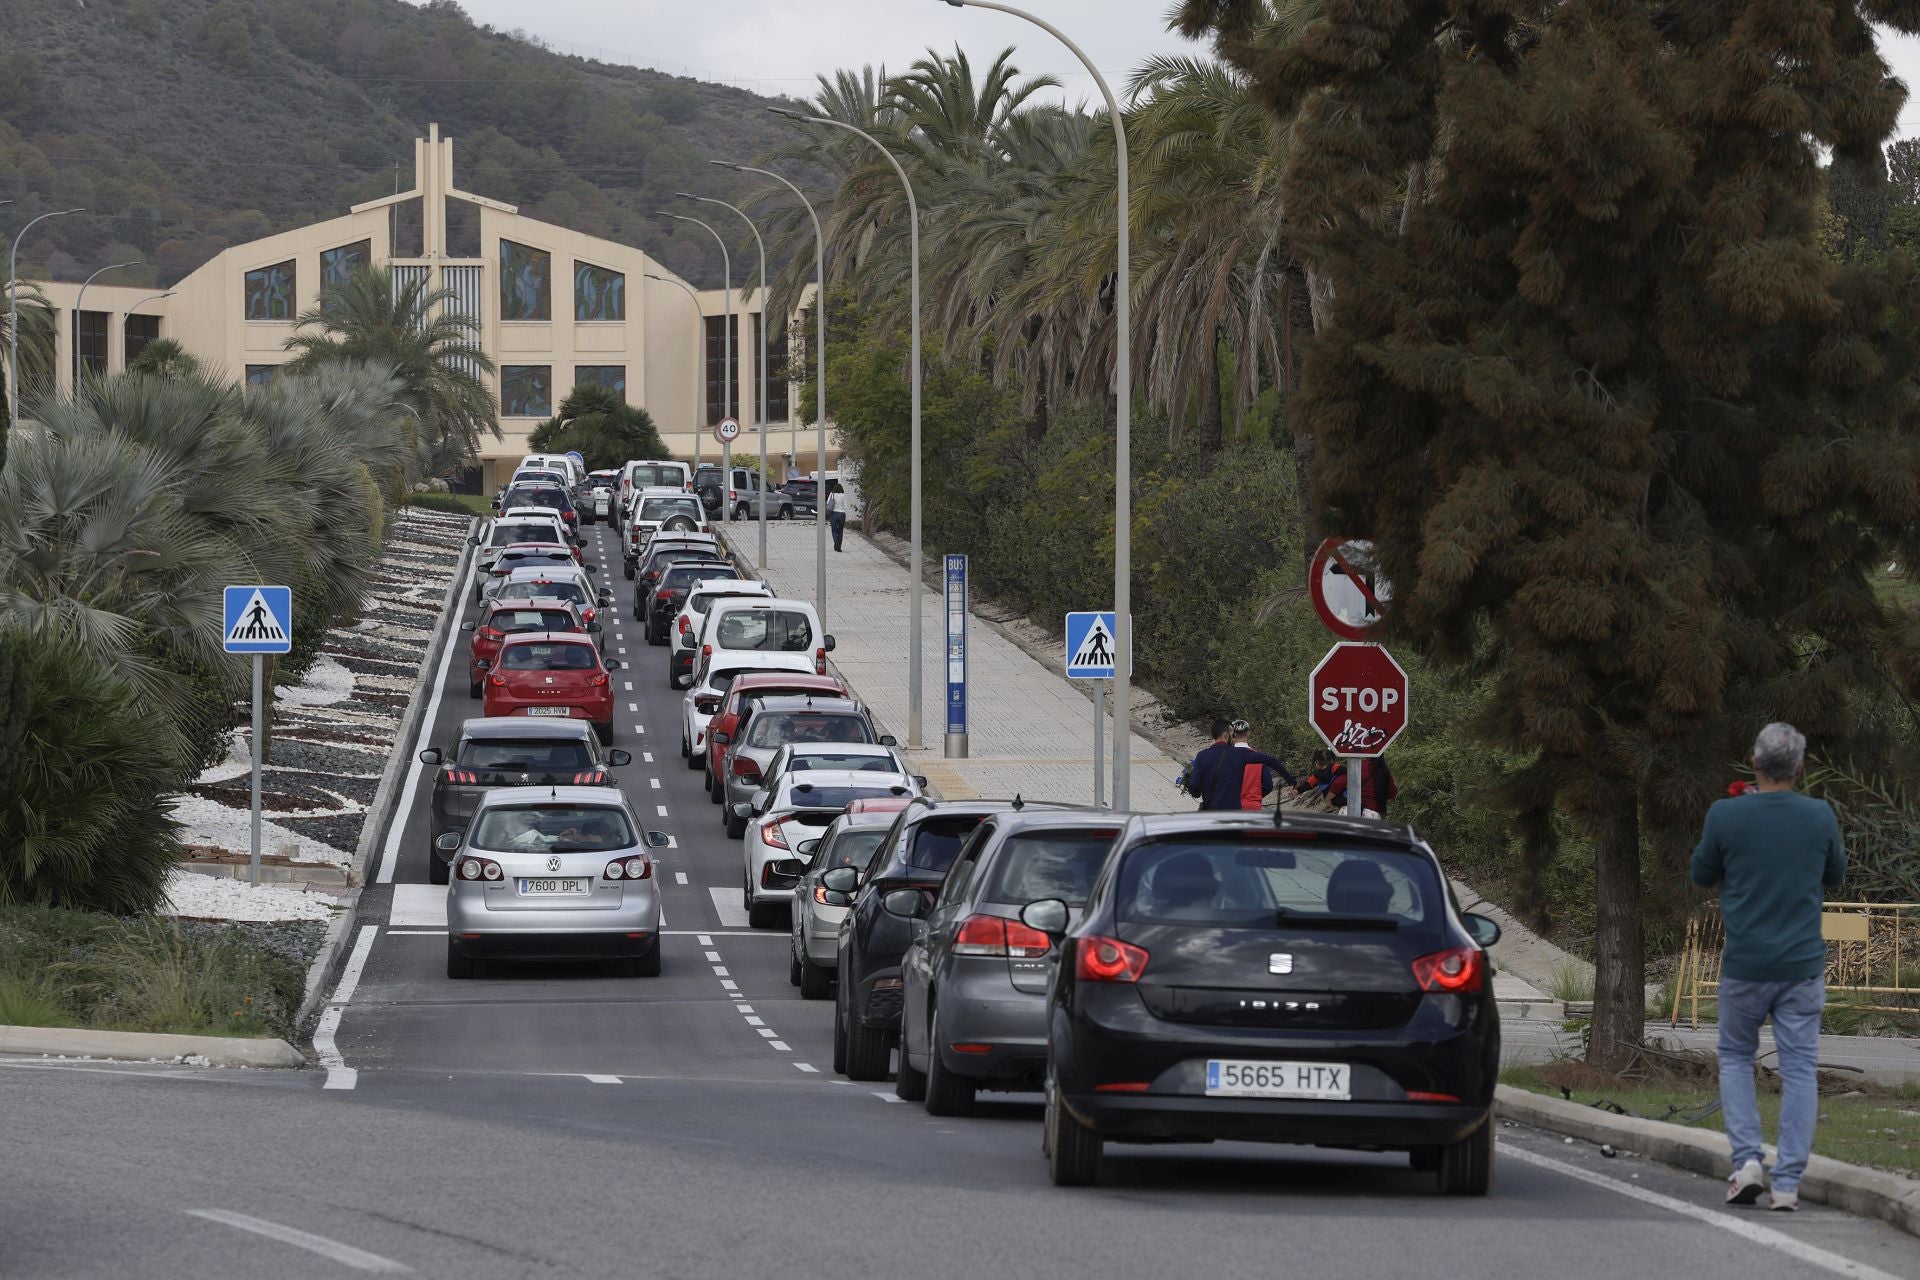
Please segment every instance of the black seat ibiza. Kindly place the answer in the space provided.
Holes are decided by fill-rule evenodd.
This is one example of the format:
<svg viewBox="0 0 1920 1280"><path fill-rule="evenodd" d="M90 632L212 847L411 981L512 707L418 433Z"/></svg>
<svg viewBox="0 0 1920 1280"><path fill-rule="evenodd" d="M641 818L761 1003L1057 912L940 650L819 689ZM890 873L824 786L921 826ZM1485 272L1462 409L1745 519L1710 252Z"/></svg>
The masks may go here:
<svg viewBox="0 0 1920 1280"><path fill-rule="evenodd" d="M1434 1170L1450 1194L1485 1194L1492 1167L1491 1108L1498 1067L1499 1027L1486 948L1500 936L1494 922L1458 911L1433 851L1409 829L1378 820L1286 814L1277 825L1263 814L1135 816L1105 859L1080 922L1067 936L1067 904L1049 899L1025 907L1023 921L1060 939L1060 960L1050 995L1045 1147L1057 1185L1096 1181L1104 1142L1239 1140L1409 1152L1415 1168Z"/></svg>

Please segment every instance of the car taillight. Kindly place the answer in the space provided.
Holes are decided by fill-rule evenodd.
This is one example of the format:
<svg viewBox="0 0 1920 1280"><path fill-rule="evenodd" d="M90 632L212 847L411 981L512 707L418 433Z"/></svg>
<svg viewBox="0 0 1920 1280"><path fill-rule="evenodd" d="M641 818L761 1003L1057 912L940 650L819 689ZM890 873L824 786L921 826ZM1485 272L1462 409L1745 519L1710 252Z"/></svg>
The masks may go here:
<svg viewBox="0 0 1920 1280"><path fill-rule="evenodd" d="M614 880L626 879L635 880L651 878L652 860L642 855L612 861L607 864L603 874L605 879Z"/></svg>
<svg viewBox="0 0 1920 1280"><path fill-rule="evenodd" d="M597 687L604 686L609 684L609 677L607 673L603 671L594 675L589 682L591 687Z"/></svg>
<svg viewBox="0 0 1920 1280"><path fill-rule="evenodd" d="M1076 947L1075 970L1078 981L1136 983L1149 961L1149 953L1140 947L1109 937L1090 935L1079 940Z"/></svg>
<svg viewBox="0 0 1920 1280"><path fill-rule="evenodd" d="M590 624L596 619L596 610L591 607L582 607L582 614L583 621Z"/></svg>
<svg viewBox="0 0 1920 1280"><path fill-rule="evenodd" d="M711 715L718 712L720 700L716 697L696 697L695 702L696 709L701 713Z"/></svg>
<svg viewBox="0 0 1920 1280"><path fill-rule="evenodd" d="M677 623L678 631L682 634L687 633L690 629L690 620L683 615L678 618Z"/></svg>
<svg viewBox="0 0 1920 1280"><path fill-rule="evenodd" d="M503 879L503 870L497 862L483 858L467 857L459 863L459 878L468 881L499 881Z"/></svg>
<svg viewBox="0 0 1920 1280"><path fill-rule="evenodd" d="M501 688L505 687L507 682L505 677L498 674L494 674L489 679L489 683L492 687Z"/></svg>
<svg viewBox="0 0 1920 1280"><path fill-rule="evenodd" d="M574 785L603 785L607 779L604 770L577 771L572 780Z"/></svg>
<svg viewBox="0 0 1920 1280"><path fill-rule="evenodd" d="M963 920L951 948L956 955L995 956L1018 958L1036 958L1045 956L1051 948L1046 935L1018 921L1009 921L1000 917L976 915Z"/></svg>
<svg viewBox="0 0 1920 1280"><path fill-rule="evenodd" d="M1478 947L1456 947L1417 958L1410 963L1413 976L1423 991L1450 994L1469 994L1481 990L1485 977L1484 953Z"/></svg>
<svg viewBox="0 0 1920 1280"><path fill-rule="evenodd" d="M478 637L487 641L496 642L504 640L506 633L490 626L483 626L477 632Z"/></svg>
<svg viewBox="0 0 1920 1280"><path fill-rule="evenodd" d="M445 771L444 780L450 784L478 785L478 777L476 772L448 766Z"/></svg>
<svg viewBox="0 0 1920 1280"><path fill-rule="evenodd" d="M735 756L731 765L731 771L736 777L747 778L757 778L760 774L760 769L754 761L745 757Z"/></svg>
<svg viewBox="0 0 1920 1280"><path fill-rule="evenodd" d="M783 831L784 818L763 824L759 830L763 844L785 850L790 848Z"/></svg>
<svg viewBox="0 0 1920 1280"><path fill-rule="evenodd" d="M713 652L711 644L702 644L702 656L704 657L711 656L712 652Z"/></svg>
<svg viewBox="0 0 1920 1280"><path fill-rule="evenodd" d="M828 895L829 891L824 885L816 884L812 891L813 900L816 904L825 905L838 905L829 902Z"/></svg>
<svg viewBox="0 0 1920 1280"><path fill-rule="evenodd" d="M826 651L824 647L816 648L815 663L815 671L818 676L827 674L826 657Z"/></svg>

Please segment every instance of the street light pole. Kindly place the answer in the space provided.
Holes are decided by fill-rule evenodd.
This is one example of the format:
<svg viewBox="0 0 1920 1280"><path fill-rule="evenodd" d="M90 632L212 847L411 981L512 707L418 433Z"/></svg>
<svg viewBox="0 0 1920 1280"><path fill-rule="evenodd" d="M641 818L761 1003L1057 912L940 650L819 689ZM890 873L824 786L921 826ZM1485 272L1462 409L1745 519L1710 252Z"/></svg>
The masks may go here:
<svg viewBox="0 0 1920 1280"><path fill-rule="evenodd" d="M696 331L704 344L704 315L697 295L691 286L676 277L667 276L652 272L644 272L647 278L673 284L684 292L695 309ZM690 402L697 407L700 393L700 383L703 361L696 360L690 362L695 384ZM695 437L696 441L695 461L697 469L699 432L696 427ZM697 490L694 498L699 501Z"/></svg>
<svg viewBox="0 0 1920 1280"><path fill-rule="evenodd" d="M8 375L6 388L9 408L9 435L17 428L20 395L17 370L17 355L19 343L17 301L18 290L17 259L19 245L34 225L49 218L84 212L83 207L45 213L30 221L14 239L11 246L8 277L9 285Z"/></svg>
<svg viewBox="0 0 1920 1280"><path fill-rule="evenodd" d="M732 336L731 283L730 255L723 237L707 222L688 216L662 212L658 216L699 226L713 236L720 248L723 258L723 295L725 310L725 326L723 334L723 394L722 417L731 417L733 396L732 385L733 363L731 340ZM731 484L731 447L729 443L725 448L721 489L722 520L730 524L733 516L727 494ZM695 464L697 474L701 428L696 424ZM702 324L700 364L704 367L704 328Z"/></svg>
<svg viewBox="0 0 1920 1280"><path fill-rule="evenodd" d="M1035 14L994 0L943 0L951 6L990 9L1017 17L1042 28L1066 46L1088 70L1105 99L1115 136L1117 185L1116 355L1115 359L1116 430L1115 559L1114 588L1115 644L1113 796L1115 810L1127 811L1130 800L1130 713L1132 653L1130 603L1131 546L1130 441L1131 397L1131 344L1129 156L1123 116L1111 87L1087 54L1061 30Z"/></svg>
<svg viewBox="0 0 1920 1280"><path fill-rule="evenodd" d="M740 208L721 200L678 191L677 197L718 205L734 212L746 222L756 241L759 259L760 329L760 349L757 357L760 389L759 412L759 478L756 493L759 509L759 564L763 571L767 564L767 504L766 437L769 425L768 411L767 339L770 326L767 315L766 260L764 242L753 220Z"/></svg>
<svg viewBox="0 0 1920 1280"><path fill-rule="evenodd" d="M827 125L848 131L867 141L885 158L903 184L909 207L910 252L911 350L910 603L908 711L908 745L912 750L922 747L922 597L924 590L922 555L922 480L921 471L922 427L922 379L918 212L915 194L904 168L889 150L868 132L844 121L777 108L767 108L774 113L799 122ZM824 505L826 481L823 459L819 499Z"/></svg>
<svg viewBox="0 0 1920 1280"><path fill-rule="evenodd" d="M74 358L74 383L77 390L80 374L79 332L78 327L84 314L83 303L87 287L100 275L108 271L144 264L139 260L104 266L91 274L82 284L78 292L74 309L75 325Z"/></svg>
<svg viewBox="0 0 1920 1280"><path fill-rule="evenodd" d="M827 625L826 521L825 508L827 477L824 461L826 442L826 384L824 266L824 239L820 223L812 204L798 187L780 175L768 170L721 161L712 161L716 165L741 172L754 173L772 178L788 187L805 207L813 225L816 244L816 338L817 448L816 465L818 477L815 499L816 551L816 609L825 635ZM795 424L790 448L793 459L797 462L797 428Z"/></svg>

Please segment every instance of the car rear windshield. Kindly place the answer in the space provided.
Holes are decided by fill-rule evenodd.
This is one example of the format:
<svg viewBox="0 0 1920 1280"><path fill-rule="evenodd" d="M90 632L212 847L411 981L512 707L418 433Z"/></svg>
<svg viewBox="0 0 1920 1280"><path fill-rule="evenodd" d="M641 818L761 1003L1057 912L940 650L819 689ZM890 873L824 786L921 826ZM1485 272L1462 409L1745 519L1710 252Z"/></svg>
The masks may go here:
<svg viewBox="0 0 1920 1280"><path fill-rule="evenodd" d="M512 740L508 739L474 739L466 742L461 749L458 762L462 767L476 771L541 772L582 770L591 767L593 763L585 740L563 739Z"/></svg>
<svg viewBox="0 0 1920 1280"><path fill-rule="evenodd" d="M651 465L638 465L631 468L632 483L636 488L657 487L683 487L686 481L685 473L677 466Z"/></svg>
<svg viewBox="0 0 1920 1280"><path fill-rule="evenodd" d="M637 843L631 823L620 808L556 803L494 808L484 811L474 825L469 841L473 848L491 851L539 853L604 852L631 847Z"/></svg>
<svg viewBox="0 0 1920 1280"><path fill-rule="evenodd" d="M648 572L657 570L664 573L671 565L691 560L705 560L713 558L714 552L712 548L701 546L662 548L652 553L645 567Z"/></svg>
<svg viewBox="0 0 1920 1280"><path fill-rule="evenodd" d="M811 865L813 869L846 866L865 867L889 828L875 827L866 829L841 832L829 845L817 850Z"/></svg>
<svg viewBox="0 0 1920 1280"><path fill-rule="evenodd" d="M788 769L795 772L812 769L819 770L847 770L900 773L900 766L891 756L814 750L810 749L803 753L796 752L788 762Z"/></svg>
<svg viewBox="0 0 1920 1280"><path fill-rule="evenodd" d="M588 596L578 583L561 581L557 582L528 582L510 583L502 589L512 594L523 595L530 599L561 599L577 604L589 604Z"/></svg>
<svg viewBox="0 0 1920 1280"><path fill-rule="evenodd" d="M517 487L509 491L502 507L516 507L520 506L545 507L562 510L571 508L571 502L564 490L557 487L540 486L536 487Z"/></svg>
<svg viewBox="0 0 1920 1280"><path fill-rule="evenodd" d="M1119 831L1115 828L1085 830L1063 830L1015 834L1006 840L996 856L984 901L1006 904L1022 904L1055 897L1075 907L1084 906L1099 870Z"/></svg>
<svg viewBox="0 0 1920 1280"><path fill-rule="evenodd" d="M595 669L599 666L592 645L557 642L553 643L531 643L508 645L502 657L502 666L509 670L529 670L582 671Z"/></svg>
<svg viewBox="0 0 1920 1280"><path fill-rule="evenodd" d="M702 519L702 512L697 498L690 495L676 498L656 497L643 499L636 519L645 522L662 522L675 514L683 514L696 521Z"/></svg>
<svg viewBox="0 0 1920 1280"><path fill-rule="evenodd" d="M835 814L854 800L892 795L892 787L884 786L867 787L851 786L816 786L806 787L797 785L789 792L789 802L797 808L831 810Z"/></svg>
<svg viewBox="0 0 1920 1280"><path fill-rule="evenodd" d="M910 867L926 871L943 873L950 869L962 845L983 819L983 815L929 817L914 828L909 837L906 860Z"/></svg>
<svg viewBox="0 0 1920 1280"><path fill-rule="evenodd" d="M489 616L487 625L495 630L509 633L527 631L572 631L576 624L570 612L561 610L499 609Z"/></svg>
<svg viewBox="0 0 1920 1280"><path fill-rule="evenodd" d="M701 563L689 564L681 561L663 575L662 587L678 590L690 587L693 583L709 579L735 577L736 573L732 566Z"/></svg>
<svg viewBox="0 0 1920 1280"><path fill-rule="evenodd" d="M746 744L757 748L776 747L794 742L868 742L872 740L864 717L850 713L816 712L762 712L754 716Z"/></svg>
<svg viewBox="0 0 1920 1280"><path fill-rule="evenodd" d="M1260 840L1231 837L1207 840L1163 840L1142 845L1128 852L1119 870L1116 891L1117 912L1122 921L1145 924L1188 924L1216 927L1299 928L1373 922L1386 926L1417 925L1441 915L1441 886L1431 864L1419 854L1390 849L1346 848L1309 841Z"/></svg>
<svg viewBox="0 0 1920 1280"><path fill-rule="evenodd" d="M803 652L812 647L813 639L807 614L799 611L768 608L746 608L724 614L717 623L715 644L720 648L737 650Z"/></svg>
<svg viewBox="0 0 1920 1280"><path fill-rule="evenodd" d="M541 521L500 525L494 525L488 544L493 547L502 547L517 543L542 543L553 542L558 538L557 527L550 522Z"/></svg>

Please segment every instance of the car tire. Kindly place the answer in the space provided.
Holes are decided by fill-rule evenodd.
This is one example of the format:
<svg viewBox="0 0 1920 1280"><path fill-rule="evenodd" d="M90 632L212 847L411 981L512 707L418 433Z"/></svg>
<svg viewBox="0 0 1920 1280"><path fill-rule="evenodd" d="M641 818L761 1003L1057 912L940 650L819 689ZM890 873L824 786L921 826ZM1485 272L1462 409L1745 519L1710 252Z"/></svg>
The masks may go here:
<svg viewBox="0 0 1920 1280"><path fill-rule="evenodd" d="M1057 1186L1087 1186L1098 1182L1104 1144L1100 1135L1079 1122L1059 1100L1057 1084L1049 1077L1046 1099L1045 1142L1048 1155L1050 1180Z"/></svg>
<svg viewBox="0 0 1920 1280"><path fill-rule="evenodd" d="M1493 1161L1493 1126L1489 1116L1466 1139L1440 1147L1437 1174L1439 1188L1442 1194L1464 1196L1485 1196L1490 1189Z"/></svg>
<svg viewBox="0 0 1920 1280"><path fill-rule="evenodd" d="M790 936L790 959L788 979L789 985L797 988L800 984L802 971L800 958L792 940Z"/></svg>
<svg viewBox="0 0 1920 1280"><path fill-rule="evenodd" d="M936 1004L929 1017L928 1058L924 1089L925 1108L930 1115L945 1117L967 1116L973 1112L977 1089L975 1081L957 1075L944 1067L939 1050L939 1025Z"/></svg>
<svg viewBox="0 0 1920 1280"><path fill-rule="evenodd" d="M683 759L687 759L691 757L691 748L690 743L684 723L683 725L682 741L680 745L680 749Z"/></svg>
<svg viewBox="0 0 1920 1280"><path fill-rule="evenodd" d="M783 921L782 903L774 902L749 902L748 919L749 927L755 929L770 929L778 927Z"/></svg>
<svg viewBox="0 0 1920 1280"><path fill-rule="evenodd" d="M737 522L743 522L749 519L747 504L741 503L736 506L732 518Z"/></svg>
<svg viewBox="0 0 1920 1280"><path fill-rule="evenodd" d="M659 977L662 971L662 943L657 933L653 945L646 954L632 959L629 963L631 976L639 977Z"/></svg>
<svg viewBox="0 0 1920 1280"><path fill-rule="evenodd" d="M743 837L746 827L746 820L725 812L723 807L725 833L729 839L739 839Z"/></svg>
<svg viewBox="0 0 1920 1280"><path fill-rule="evenodd" d="M1440 1147L1428 1145L1410 1149L1408 1153L1409 1165L1412 1170L1419 1172L1436 1173L1440 1166Z"/></svg>
<svg viewBox="0 0 1920 1280"><path fill-rule="evenodd" d="M800 974L798 985L803 1000L816 1000L825 999L831 996L835 970L813 962L803 955L799 958Z"/></svg>
<svg viewBox="0 0 1920 1280"><path fill-rule="evenodd" d="M449 939L447 944L446 975L449 979L460 980L473 978L476 973L476 962L471 958L459 952L453 940Z"/></svg>
<svg viewBox="0 0 1920 1280"><path fill-rule="evenodd" d="M703 753L694 753L689 746L686 763L690 770L704 770L705 761Z"/></svg>
<svg viewBox="0 0 1920 1280"><path fill-rule="evenodd" d="M832 1038L832 1069L837 1073L845 1074L846 1070L846 1047L844 1001L836 997L835 1005Z"/></svg>
<svg viewBox="0 0 1920 1280"><path fill-rule="evenodd" d="M604 726L596 724L595 731L602 745L607 746L612 744L615 738L615 727L612 721L608 721Z"/></svg>
<svg viewBox="0 0 1920 1280"><path fill-rule="evenodd" d="M845 1021L845 1062L844 1073L849 1079L859 1081L880 1081L886 1078L890 1066L891 1036L885 1031L866 1027L850 1016Z"/></svg>
<svg viewBox="0 0 1920 1280"><path fill-rule="evenodd" d="M450 880L451 865L441 858L437 850L430 847L428 851L428 864L429 882L434 885L447 885Z"/></svg>
<svg viewBox="0 0 1920 1280"><path fill-rule="evenodd" d="M469 689L469 694L470 698L477 699L482 696L483 686L481 682L470 682Z"/></svg>
<svg viewBox="0 0 1920 1280"><path fill-rule="evenodd" d="M708 795L711 804L720 805L724 794L724 786L713 775L710 770L706 774Z"/></svg>
<svg viewBox="0 0 1920 1280"><path fill-rule="evenodd" d="M898 1071L895 1080L895 1095L903 1101L914 1102L923 1101L927 1096L927 1075L910 1064L903 1041L901 1047Z"/></svg>
<svg viewBox="0 0 1920 1280"><path fill-rule="evenodd" d="M636 566L630 562L623 562L623 573L625 578L632 581L636 575Z"/></svg>

